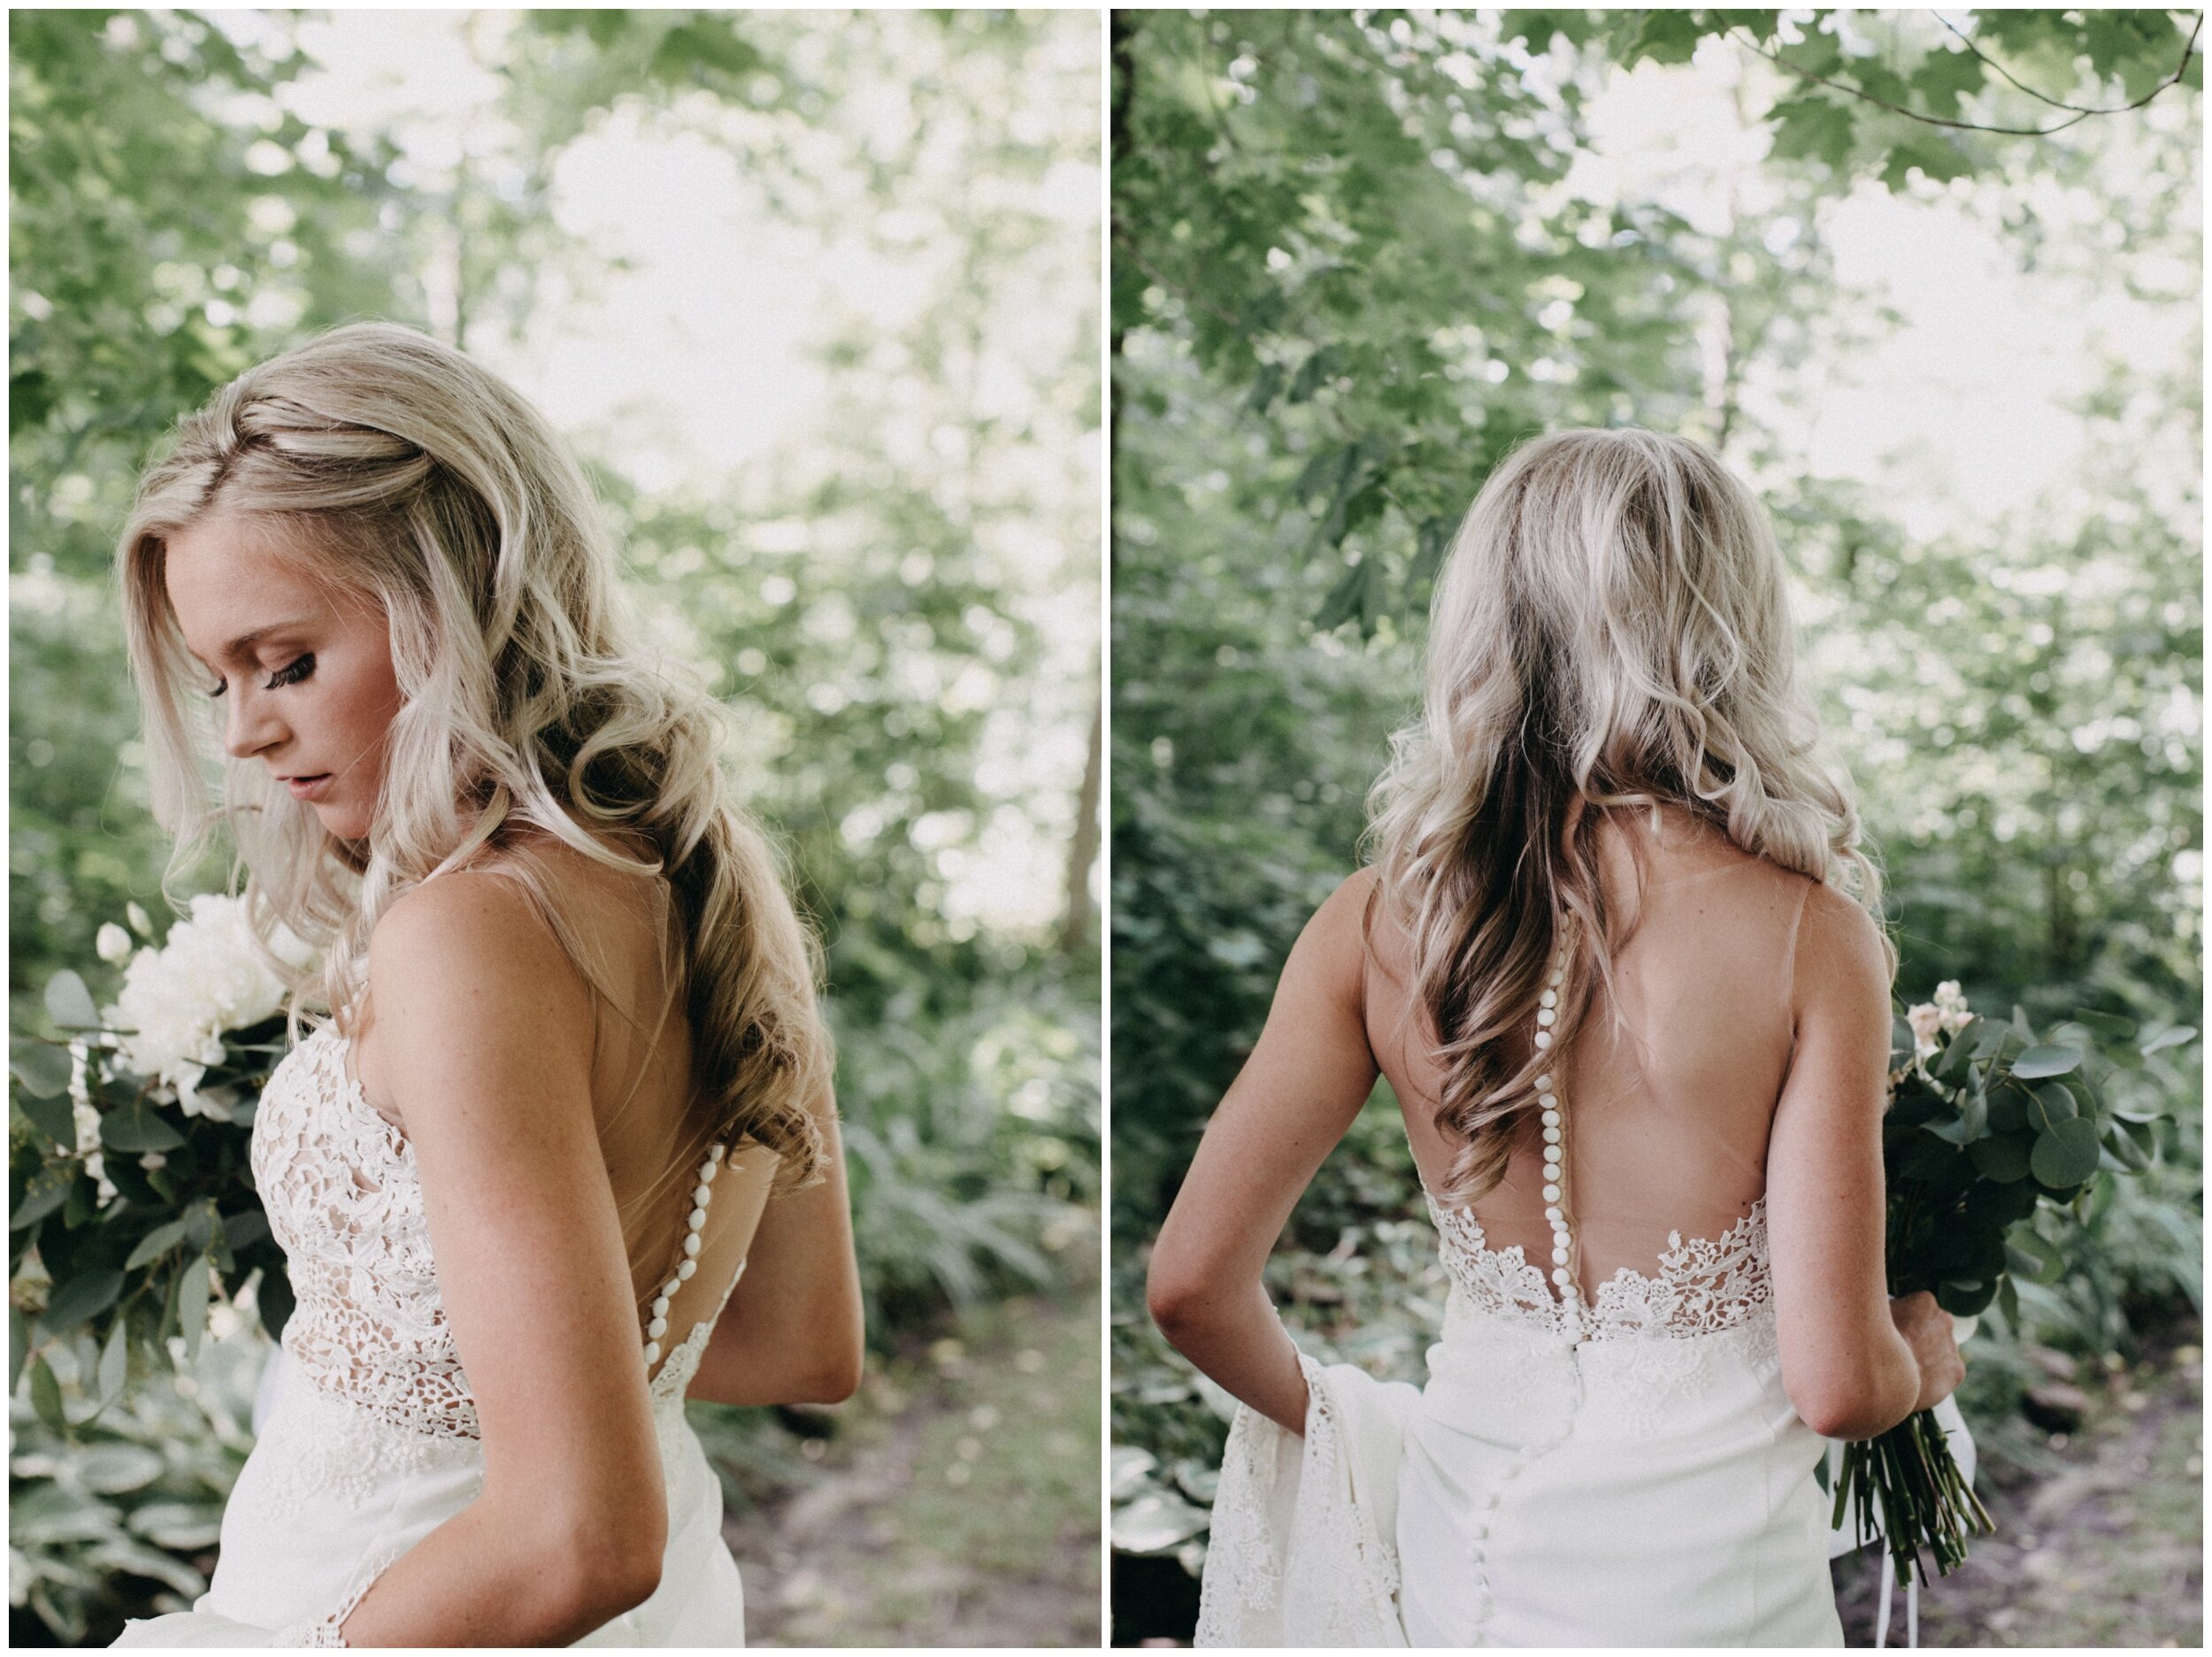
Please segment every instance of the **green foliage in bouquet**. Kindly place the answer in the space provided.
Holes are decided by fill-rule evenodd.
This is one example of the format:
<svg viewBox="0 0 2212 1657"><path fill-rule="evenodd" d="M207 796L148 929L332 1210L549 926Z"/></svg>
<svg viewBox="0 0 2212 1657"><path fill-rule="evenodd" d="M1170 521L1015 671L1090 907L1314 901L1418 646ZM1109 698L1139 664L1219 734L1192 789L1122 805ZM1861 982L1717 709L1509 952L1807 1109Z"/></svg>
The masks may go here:
<svg viewBox="0 0 2212 1657"><path fill-rule="evenodd" d="M221 1034L221 1058L205 1066L196 1091L203 1109L188 1114L163 1107L162 1094L176 1091L128 1068L79 975L65 969L49 982L46 1004L63 1039L19 1036L11 1042L14 1101L31 1131L10 1135L11 1390L29 1367L32 1401L54 1431L74 1434L42 1349L61 1339L88 1333L101 1351L103 1406L119 1394L137 1352L140 1369L167 1355L170 1338L181 1338L185 1362L196 1358L212 1293L230 1300L257 1269L264 1274L256 1299L263 1325L278 1337L294 1303L282 1256L252 1186L248 1146L258 1092L288 1045L280 1013Z"/></svg>
<svg viewBox="0 0 2212 1657"><path fill-rule="evenodd" d="M2146 1172L2156 1151L2155 1126L2169 1107L2154 1088L2115 1099L2114 1078L2139 1067L2139 1058L2195 1039L2194 1028L2177 1025L2110 1055L2100 1047L2101 1036L2128 1043L2138 1032L2131 1020L2082 1010L2040 1037L2018 1007L2009 1023L1967 1014L1955 1001L1930 1050L1904 1016L1893 1021L1893 1101L1883 1129L1889 1214L1886 1258L1893 1296L1932 1290L1943 1308L1957 1316L1978 1315L1996 1300L2016 1323L2019 1308L2012 1273L2042 1285L2055 1282L2065 1268L2059 1248L2025 1223L2045 1201L2071 1205L2081 1218L2098 1172Z"/></svg>
<svg viewBox="0 0 2212 1657"><path fill-rule="evenodd" d="M2194 1028L2177 1024L2107 1055L2100 1037L2131 1044L2139 1032L2132 1021L2084 1009L2040 1037L2017 1006L2009 1023L1969 1014L1955 984L1939 986L1937 1001L1893 1021L1892 1099L1884 1130L1887 1218L1886 1259L1890 1295L1929 1291L1954 1316L1977 1316L1997 1301L2016 1328L2020 1318L2015 1274L2047 1285L2066 1270L2062 1251L2029 1223L2046 1202L2069 1205L2083 1219L2100 1174L2147 1172L2156 1149L2155 1124L2167 1112L2157 1092L2144 1089L2136 1103L2115 1099L2140 1060L2196 1038ZM1918 1411L1893 1429L1845 1447L1832 1523L1854 1514L1855 1536L1869 1540L1876 1510L1901 1581L1921 1576L1920 1550L1930 1549L1942 1575L1966 1559L1966 1535L1994 1526L1959 1470L1932 1411Z"/></svg>

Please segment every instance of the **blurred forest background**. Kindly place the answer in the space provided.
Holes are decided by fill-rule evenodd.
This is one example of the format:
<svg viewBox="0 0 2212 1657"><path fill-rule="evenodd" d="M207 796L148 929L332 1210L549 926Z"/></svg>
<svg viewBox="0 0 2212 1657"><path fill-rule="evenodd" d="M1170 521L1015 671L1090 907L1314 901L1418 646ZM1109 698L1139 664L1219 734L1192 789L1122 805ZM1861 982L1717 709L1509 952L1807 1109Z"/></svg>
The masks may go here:
<svg viewBox="0 0 2212 1657"><path fill-rule="evenodd" d="M1207 1118L1256 1035L1288 946L1320 900L1360 863L1363 795L1411 710L1431 577L1486 470L1520 437L1563 426L1635 423L1711 443L1770 502L1791 568L1809 676L1882 863L1908 1003L1955 978L1976 1009L2043 1021L2094 1009L2156 1025L2194 1023L2200 1001L2200 66L2194 12L1517 12L1116 13L1111 34L1113 1314L1114 1641L1187 1639L1228 1400L1164 1345L1142 1311L1147 1250ZM2153 1057L2138 1086L2169 1107L2148 1176L2103 1178L2061 1246L2064 1277L2020 1286L2021 1326L1984 1315L1962 1395L2003 1533L1921 1598L1926 1644L2195 1644L2200 1641L2201 1044ZM1417 1380L1445 1297L1394 1104L1382 1089L1299 1206L1269 1266L1269 1290L1308 1350ZM1870 1645L1870 1553L1837 1567L1852 1641Z"/></svg>
<svg viewBox="0 0 2212 1657"><path fill-rule="evenodd" d="M722 1469L755 1640L820 1644L1094 1644L1098 1637L1098 634L1099 29L1085 13L72 12L11 14L11 1027L50 1034L38 992L64 966L110 1001L121 974L94 957L94 933L135 900L168 924L110 563L137 470L170 425L242 368L336 322L382 316L426 328L484 357L547 408L594 471L657 640L703 670L743 714L742 785L785 840L826 939L873 1360L861 1398L832 1410L692 1410ZM13 1387L10 1644L106 1643L124 1615L184 1606L204 1582L266 1341L257 1322L217 1307L199 1368L97 1411L60 1339L61 1431Z"/></svg>

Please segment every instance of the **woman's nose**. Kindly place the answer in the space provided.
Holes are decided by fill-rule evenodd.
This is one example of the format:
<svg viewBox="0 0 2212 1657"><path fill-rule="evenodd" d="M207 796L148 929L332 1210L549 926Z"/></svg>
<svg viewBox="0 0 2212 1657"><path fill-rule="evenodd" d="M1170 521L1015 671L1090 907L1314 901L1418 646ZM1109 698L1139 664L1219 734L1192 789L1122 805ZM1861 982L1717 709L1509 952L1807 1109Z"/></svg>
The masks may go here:
<svg viewBox="0 0 2212 1657"><path fill-rule="evenodd" d="M273 746L283 735L283 725L270 698L256 696L244 687L234 683L227 694L228 706L224 740L227 752L241 760L253 757Z"/></svg>

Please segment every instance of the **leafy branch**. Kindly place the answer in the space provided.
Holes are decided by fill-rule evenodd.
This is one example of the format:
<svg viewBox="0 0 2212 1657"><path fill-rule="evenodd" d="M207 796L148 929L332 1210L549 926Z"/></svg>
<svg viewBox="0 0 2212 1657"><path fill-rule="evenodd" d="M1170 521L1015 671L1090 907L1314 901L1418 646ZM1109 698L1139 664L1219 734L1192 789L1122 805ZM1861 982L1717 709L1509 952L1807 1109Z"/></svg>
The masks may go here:
<svg viewBox="0 0 2212 1657"><path fill-rule="evenodd" d="M2126 104L2109 109L2091 109L2061 103L2026 88L1981 51L1947 20L1944 26L1958 35L1976 58L2021 90L2053 106L2075 111L2071 118L2046 127L2011 127L1949 119L1918 111L1876 96L1863 88L1798 65L1747 35L1743 38L1752 50L1793 75L1918 122L1939 127L2004 135L2039 137L2054 134L2093 116L2123 113L2145 106L2168 88L2181 82L2188 72L2203 18L2200 12L2185 43L2179 65L2148 92ZM1732 27L1726 31L1732 37L1740 32Z"/></svg>

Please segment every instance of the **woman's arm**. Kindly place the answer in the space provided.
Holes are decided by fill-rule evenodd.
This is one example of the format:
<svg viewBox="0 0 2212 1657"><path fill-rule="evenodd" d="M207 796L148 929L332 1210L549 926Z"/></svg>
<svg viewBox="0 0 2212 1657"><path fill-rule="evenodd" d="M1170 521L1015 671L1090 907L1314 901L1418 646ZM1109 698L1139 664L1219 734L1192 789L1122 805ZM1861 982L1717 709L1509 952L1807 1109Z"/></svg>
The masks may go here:
<svg viewBox="0 0 2212 1657"><path fill-rule="evenodd" d="M1343 884L1309 922L1290 954L1260 1039L1212 1117L1152 1251L1148 1287L1149 1310L1170 1342L1226 1391L1293 1432L1303 1433L1308 1391L1296 1351L1262 1285L1263 1263L1302 1193L1366 1101L1377 1075L1361 1009L1362 919L1375 875L1364 870Z"/></svg>
<svg viewBox="0 0 2212 1657"><path fill-rule="evenodd" d="M844 1165L833 1099L827 1088L809 1106L820 1129L825 1148L824 1178L813 1186L769 1201L753 1239L744 1270L709 1339L687 1397L722 1404L833 1403L849 1397L859 1385L864 1341L862 1301Z"/></svg>
<svg viewBox="0 0 2212 1657"><path fill-rule="evenodd" d="M1770 1262L1785 1390L1804 1421L1824 1436L1847 1439L1871 1437L1904 1420L1924 1392L1921 1364L1892 1314L1885 1270L1886 1211L1882 1135L1891 1029L1890 979L1873 922L1855 902L1824 886L1809 893L1799 932L1792 993L1798 1028L1796 1052L1771 1124L1767 1172Z"/></svg>
<svg viewBox="0 0 2212 1657"><path fill-rule="evenodd" d="M668 1521L632 1283L612 1191L597 1140L589 1088L594 1023L587 986L520 894L502 880L440 878L407 893L379 922L370 944L370 978L380 1080L403 1118L419 1174L443 1305L476 1405L486 1470L481 1493L380 1575L342 1625L349 1645L568 1645L647 1598L657 1584Z"/></svg>

